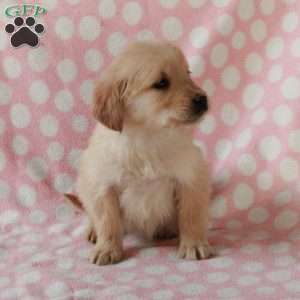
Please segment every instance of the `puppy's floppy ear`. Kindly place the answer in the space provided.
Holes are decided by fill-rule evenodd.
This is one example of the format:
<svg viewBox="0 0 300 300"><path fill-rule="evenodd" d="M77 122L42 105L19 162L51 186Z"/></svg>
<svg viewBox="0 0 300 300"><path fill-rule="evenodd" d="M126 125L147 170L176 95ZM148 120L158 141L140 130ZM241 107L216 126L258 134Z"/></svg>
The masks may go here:
<svg viewBox="0 0 300 300"><path fill-rule="evenodd" d="M108 128L118 131L121 131L123 127L125 103L125 94L127 86L127 80L121 80L117 81L113 79L109 78L104 78L97 83L94 94L94 100L92 109L94 117Z"/></svg>

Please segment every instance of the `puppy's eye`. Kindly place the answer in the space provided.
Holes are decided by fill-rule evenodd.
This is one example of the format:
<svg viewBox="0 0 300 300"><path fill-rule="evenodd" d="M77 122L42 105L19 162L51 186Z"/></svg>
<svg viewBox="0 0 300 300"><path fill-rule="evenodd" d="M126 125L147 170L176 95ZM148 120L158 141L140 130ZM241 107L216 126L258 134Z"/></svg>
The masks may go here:
<svg viewBox="0 0 300 300"><path fill-rule="evenodd" d="M160 90L167 89L169 87L170 83L170 81L166 78L162 78L161 80L153 84L153 88L158 89L162 89Z"/></svg>

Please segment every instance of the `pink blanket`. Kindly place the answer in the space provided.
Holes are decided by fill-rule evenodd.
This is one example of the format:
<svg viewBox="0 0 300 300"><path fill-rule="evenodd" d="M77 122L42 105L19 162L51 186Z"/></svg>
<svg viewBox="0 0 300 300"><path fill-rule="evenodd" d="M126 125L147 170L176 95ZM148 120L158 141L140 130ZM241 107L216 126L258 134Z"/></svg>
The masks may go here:
<svg viewBox="0 0 300 300"><path fill-rule="evenodd" d="M17 20L12 16L25 11L7 8L22 1L4 1L0 3L0 238L0 299L127 299L210 299L300 299L300 231L299 227L300 161L300 2L295 0L157 0L126 1L48 0L33 2L48 10L28 9L27 13L37 14L25 25L25 19ZM188 58L194 78L209 94L211 101L211 111L197 130L196 143L203 148L212 169L214 188L211 210L213 221L210 238L218 251L218 257L203 261L184 261L176 258L175 242L151 244L130 237L125 240L126 259L117 265L104 267L91 265L86 258L91 247L83 238L84 217L63 201L61 194L70 190L75 178L78 158L95 123L90 116L89 110L94 80L128 42L135 39L150 39L154 36L170 40L180 45ZM30 38L16 34L26 26ZM40 44L33 49L29 44L38 40ZM16 48L11 43L26 43Z"/></svg>

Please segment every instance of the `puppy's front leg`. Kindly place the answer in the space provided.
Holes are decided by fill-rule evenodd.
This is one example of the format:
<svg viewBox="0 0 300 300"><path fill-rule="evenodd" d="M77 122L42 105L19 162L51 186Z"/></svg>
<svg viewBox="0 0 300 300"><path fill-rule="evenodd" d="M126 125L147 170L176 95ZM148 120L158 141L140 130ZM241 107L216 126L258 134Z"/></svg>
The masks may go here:
<svg viewBox="0 0 300 300"><path fill-rule="evenodd" d="M88 212L94 226L95 231L97 236L97 241L95 246L91 254L90 259L92 263L100 265L111 264L120 261L122 257L122 225L120 209L119 205L118 196L114 189L110 188L103 196L98 199L94 201L93 205L87 208Z"/></svg>
<svg viewBox="0 0 300 300"><path fill-rule="evenodd" d="M178 215L179 217L179 230L180 234L179 249L178 255L182 258L191 259L204 259L213 255L213 250L209 244L207 238L207 230L209 218L208 203L209 205L210 190L208 186L201 186L201 180L197 185L191 186L183 185L180 190L179 209Z"/></svg>

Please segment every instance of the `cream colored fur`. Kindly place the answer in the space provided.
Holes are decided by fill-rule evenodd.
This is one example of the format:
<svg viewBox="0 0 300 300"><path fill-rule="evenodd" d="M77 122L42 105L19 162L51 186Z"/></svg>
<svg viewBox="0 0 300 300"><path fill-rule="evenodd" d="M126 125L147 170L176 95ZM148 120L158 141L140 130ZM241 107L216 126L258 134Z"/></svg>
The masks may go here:
<svg viewBox="0 0 300 300"><path fill-rule="evenodd" d="M194 146L188 125L194 124L191 118L191 98L196 93L204 93L189 77L186 61L179 49L167 43L152 42L134 43L112 63L97 85L93 107L95 117L100 121L97 125L90 139L88 147L82 154L76 187L77 194L90 219L89 239L97 243L91 255L91 261L97 264L105 264L117 262L122 258L122 238L125 232L138 232L150 239L162 233L169 235L179 233L179 256L188 259L206 258L212 254L212 250L208 243L206 234L209 216L208 209L210 194L210 182L207 167L200 150ZM170 80L170 87L162 91L153 88L153 83L159 81L162 75Z"/></svg>

